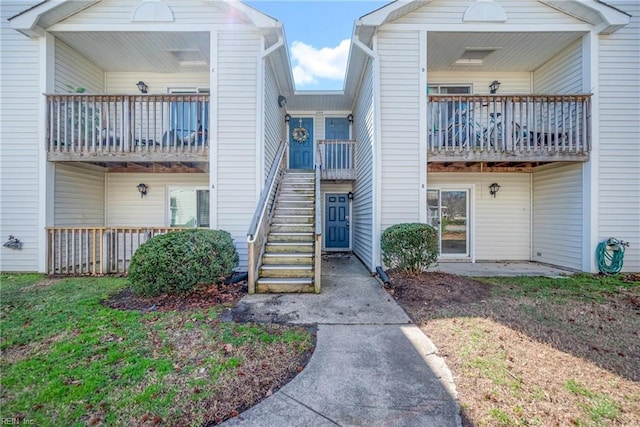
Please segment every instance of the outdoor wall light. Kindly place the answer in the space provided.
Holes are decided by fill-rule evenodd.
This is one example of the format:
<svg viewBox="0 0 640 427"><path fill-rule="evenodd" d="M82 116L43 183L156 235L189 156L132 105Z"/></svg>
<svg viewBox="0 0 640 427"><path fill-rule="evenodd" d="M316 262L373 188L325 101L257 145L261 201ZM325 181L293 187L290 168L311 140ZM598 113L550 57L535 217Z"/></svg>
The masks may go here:
<svg viewBox="0 0 640 427"><path fill-rule="evenodd" d="M353 200L354 196L353 192L349 192L348 194L348 198L349 200Z"/></svg>
<svg viewBox="0 0 640 427"><path fill-rule="evenodd" d="M490 193L495 199L497 193L501 187L498 183L493 183L489 186L490 192Z"/></svg>
<svg viewBox="0 0 640 427"><path fill-rule="evenodd" d="M285 114L285 123L289 123L291 119L291 115L289 114Z"/></svg>
<svg viewBox="0 0 640 427"><path fill-rule="evenodd" d="M148 89L148 87L143 81L139 81L136 85L138 89L139 89L141 93L147 93Z"/></svg>
<svg viewBox="0 0 640 427"><path fill-rule="evenodd" d="M347 117L348 121L351 123L353 123L354 119L354 118L353 114L349 114Z"/></svg>
<svg viewBox="0 0 640 427"><path fill-rule="evenodd" d="M148 186L146 184L142 183L141 183L137 185L137 188L141 195L141 199L142 198L146 195L147 195Z"/></svg>
<svg viewBox="0 0 640 427"><path fill-rule="evenodd" d="M12 235L10 235L8 241L3 244L3 247L7 247L7 248L15 250L19 250L22 249L22 242L17 238L16 238Z"/></svg>
<svg viewBox="0 0 640 427"><path fill-rule="evenodd" d="M280 108L282 108L287 105L287 100L285 96L279 95L278 98L278 104Z"/></svg>
<svg viewBox="0 0 640 427"><path fill-rule="evenodd" d="M495 80L489 85L490 91L490 93L493 94L497 93L498 90L501 84L499 81Z"/></svg>

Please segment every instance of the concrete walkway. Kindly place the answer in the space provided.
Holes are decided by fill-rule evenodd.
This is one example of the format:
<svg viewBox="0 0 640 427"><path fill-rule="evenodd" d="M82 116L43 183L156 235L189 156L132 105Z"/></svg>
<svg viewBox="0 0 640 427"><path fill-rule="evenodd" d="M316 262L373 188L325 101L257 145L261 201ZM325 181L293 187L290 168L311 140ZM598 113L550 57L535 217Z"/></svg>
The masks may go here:
<svg viewBox="0 0 640 427"><path fill-rule="evenodd" d="M432 343L408 317L354 256L338 256L323 257L322 294L247 295L227 316L239 321L278 322L318 326L315 352L305 369L279 391L255 406L223 424L225 426L413 426L460 426L459 408L451 374Z"/></svg>

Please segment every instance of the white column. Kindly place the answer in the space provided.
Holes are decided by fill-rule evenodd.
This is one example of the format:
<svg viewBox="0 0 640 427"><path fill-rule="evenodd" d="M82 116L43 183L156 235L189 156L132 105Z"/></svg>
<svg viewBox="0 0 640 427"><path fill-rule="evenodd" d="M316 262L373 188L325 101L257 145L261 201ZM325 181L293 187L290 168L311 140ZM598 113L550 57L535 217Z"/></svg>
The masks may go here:
<svg viewBox="0 0 640 427"><path fill-rule="evenodd" d="M46 227L54 225L54 209L55 167L52 162L47 161L47 154L45 142L47 120L46 111L46 97L41 94L40 99L38 140L39 152L38 203L38 241L38 272L47 273L47 234ZM48 32L40 40L40 80L39 85L41 93L53 93L55 77L55 37Z"/></svg>
<svg viewBox="0 0 640 427"><path fill-rule="evenodd" d="M599 72L598 68L599 48L599 35L593 30L582 37L582 51L583 89L584 93L592 93L591 104L591 148L588 162L583 163L583 209L582 270L593 273L598 272L595 252L598 241L599 229L598 219L599 215L599 156L600 152L599 135Z"/></svg>

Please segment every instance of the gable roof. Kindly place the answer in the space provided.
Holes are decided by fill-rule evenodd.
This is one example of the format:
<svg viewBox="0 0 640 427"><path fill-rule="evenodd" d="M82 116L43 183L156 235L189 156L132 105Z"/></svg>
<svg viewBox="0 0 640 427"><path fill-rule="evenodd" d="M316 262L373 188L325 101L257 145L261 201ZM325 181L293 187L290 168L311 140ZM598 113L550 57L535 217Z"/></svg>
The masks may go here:
<svg viewBox="0 0 640 427"><path fill-rule="evenodd" d="M62 21L102 1L103 0L45 0L8 19L13 28L30 37L37 37L42 35L45 29ZM224 10L228 10L233 9L241 19L262 29L277 28L281 28L281 23L277 20L239 1L231 0L205 0L203 1L211 3Z"/></svg>

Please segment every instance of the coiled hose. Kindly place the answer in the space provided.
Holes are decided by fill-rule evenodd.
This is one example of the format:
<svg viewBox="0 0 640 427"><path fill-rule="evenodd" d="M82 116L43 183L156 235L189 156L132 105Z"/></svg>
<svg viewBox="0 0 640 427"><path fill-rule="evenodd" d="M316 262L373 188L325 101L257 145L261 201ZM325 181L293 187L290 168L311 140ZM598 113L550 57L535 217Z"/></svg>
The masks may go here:
<svg viewBox="0 0 640 427"><path fill-rule="evenodd" d="M620 272L623 266L623 262L625 246L629 244L614 238L610 238L603 242L600 242L597 246L597 258L599 271L604 274L615 274Z"/></svg>

